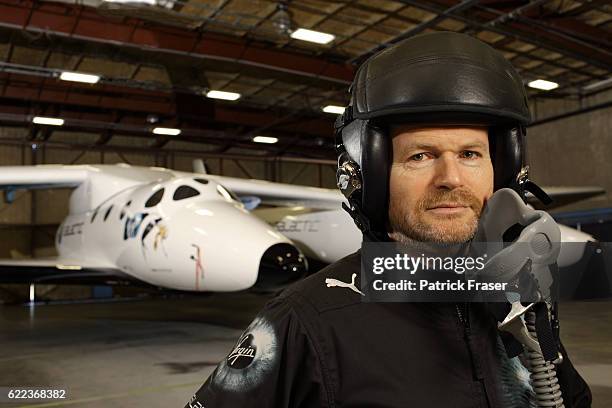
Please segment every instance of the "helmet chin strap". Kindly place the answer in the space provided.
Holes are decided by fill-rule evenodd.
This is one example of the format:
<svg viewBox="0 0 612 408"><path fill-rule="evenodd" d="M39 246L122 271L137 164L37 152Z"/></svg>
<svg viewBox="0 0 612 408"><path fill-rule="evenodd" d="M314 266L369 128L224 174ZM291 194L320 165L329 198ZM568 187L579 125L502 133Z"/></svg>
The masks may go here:
<svg viewBox="0 0 612 408"><path fill-rule="evenodd" d="M510 187L517 192L524 198L525 192L529 192L533 194L537 199L545 205L549 205L553 201L547 193L534 182L528 178L529 166L525 165L520 171L515 180Z"/></svg>

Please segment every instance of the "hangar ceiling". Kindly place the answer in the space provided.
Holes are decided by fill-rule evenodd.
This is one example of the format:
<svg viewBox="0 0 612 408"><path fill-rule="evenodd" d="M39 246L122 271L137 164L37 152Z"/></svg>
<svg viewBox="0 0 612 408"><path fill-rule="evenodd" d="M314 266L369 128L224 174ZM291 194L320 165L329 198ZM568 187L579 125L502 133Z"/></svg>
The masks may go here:
<svg viewBox="0 0 612 408"><path fill-rule="evenodd" d="M254 149L265 154L329 158L331 151L334 115L320 110L327 105L347 105L347 88L358 64L373 53L397 41L426 31L451 30L476 36L502 52L527 81L544 79L560 85L550 92L528 88L532 98L580 98L612 88L612 5L610 1L536 0L528 1L498 0L355 0L337 1L302 0L284 1L260 0L154 0L139 2L89 0L37 1L0 1L0 121L2 125L27 128L26 142L52 143L54 128L31 124L33 115L65 118L62 131L86 132L97 135L92 145L101 146L111 143L114 135L139 137L146 149L163 149L170 140L212 144L220 154L236 148ZM291 38L288 34L299 27L332 34L336 38L325 46ZM92 85L58 80L63 70L101 75L100 81ZM212 100L203 95L210 89L242 94L237 101ZM152 125L182 129L179 136L151 135ZM264 146L252 142L253 136L262 134L279 138L278 144Z"/></svg>

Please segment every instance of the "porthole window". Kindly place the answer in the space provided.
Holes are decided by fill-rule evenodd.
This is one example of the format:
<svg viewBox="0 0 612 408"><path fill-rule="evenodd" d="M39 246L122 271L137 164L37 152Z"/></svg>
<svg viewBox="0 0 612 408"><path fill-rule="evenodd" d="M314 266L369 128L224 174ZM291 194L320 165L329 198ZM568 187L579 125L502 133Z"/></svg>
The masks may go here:
<svg viewBox="0 0 612 408"><path fill-rule="evenodd" d="M112 204L107 210L104 216L103 221L106 221L110 214L112 210L113 206Z"/></svg>
<svg viewBox="0 0 612 408"><path fill-rule="evenodd" d="M100 207L96 207L96 209L94 211L90 220L90 224L91 222L92 224L95 219L97 215L99 208Z"/></svg>
<svg viewBox="0 0 612 408"><path fill-rule="evenodd" d="M191 187L186 185L183 185L178 187L175 191L173 195L173 200L176 201L185 199L196 196L200 194L197 190Z"/></svg>
<svg viewBox="0 0 612 408"><path fill-rule="evenodd" d="M161 188L161 189L157 191L152 195L148 199L145 204L145 207L151 207L155 206L160 203L164 193L164 188Z"/></svg>

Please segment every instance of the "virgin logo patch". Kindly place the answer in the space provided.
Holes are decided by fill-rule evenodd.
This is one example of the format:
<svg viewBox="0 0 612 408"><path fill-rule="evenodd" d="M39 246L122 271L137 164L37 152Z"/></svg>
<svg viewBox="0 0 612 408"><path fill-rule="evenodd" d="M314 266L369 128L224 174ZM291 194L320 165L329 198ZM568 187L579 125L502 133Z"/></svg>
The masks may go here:
<svg viewBox="0 0 612 408"><path fill-rule="evenodd" d="M245 330L229 354L220 364L212 377L212 383L227 391L236 392L244 392L258 386L277 366L279 356L278 351L277 339L274 327L264 316L257 316Z"/></svg>
<svg viewBox="0 0 612 408"><path fill-rule="evenodd" d="M257 347L253 344L254 336L249 333L241 337L241 338L236 346L232 352L228 355L227 359L227 363L229 367L236 369L241 369L245 368L251 364L254 359L256 355Z"/></svg>

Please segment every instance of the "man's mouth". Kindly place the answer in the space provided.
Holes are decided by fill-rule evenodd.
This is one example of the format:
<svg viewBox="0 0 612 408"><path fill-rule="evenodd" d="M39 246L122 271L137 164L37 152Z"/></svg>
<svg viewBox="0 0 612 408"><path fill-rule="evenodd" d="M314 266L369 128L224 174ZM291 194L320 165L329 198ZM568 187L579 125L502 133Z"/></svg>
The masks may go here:
<svg viewBox="0 0 612 408"><path fill-rule="evenodd" d="M457 203L440 203L428 208L426 210L435 214L457 214L467 210L470 208L468 205Z"/></svg>

